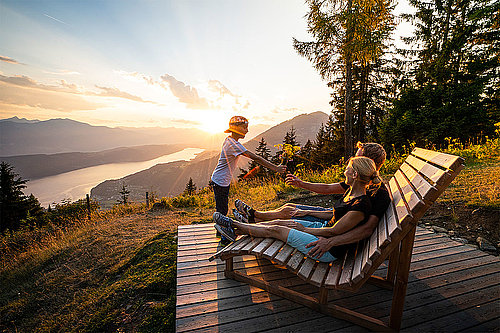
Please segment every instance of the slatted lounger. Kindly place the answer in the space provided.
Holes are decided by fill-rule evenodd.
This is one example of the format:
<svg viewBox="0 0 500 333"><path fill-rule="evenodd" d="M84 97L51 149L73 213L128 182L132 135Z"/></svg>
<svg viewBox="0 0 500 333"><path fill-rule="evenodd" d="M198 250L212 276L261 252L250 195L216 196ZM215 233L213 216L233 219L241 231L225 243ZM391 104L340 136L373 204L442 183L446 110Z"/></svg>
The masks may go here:
<svg viewBox="0 0 500 333"><path fill-rule="evenodd" d="M354 249L332 263L322 263L305 256L300 252L281 241L271 238L255 238L244 236L215 254L212 258L218 258L225 261L225 276L240 281L245 282L329 315L347 320L375 331L399 330L401 322L414 240L417 222L425 212L453 180L463 167L463 158L419 148L415 148L389 182L392 203L370 237L357 243ZM367 280L384 288L393 289L393 297L389 323L350 310L327 302L329 289L338 289L356 292ZM233 269L233 257L249 254L266 259L284 266L312 285L319 287L319 297L315 298L278 285L272 284L262 279L247 275ZM375 271L386 259L389 259L387 277L372 276Z"/></svg>

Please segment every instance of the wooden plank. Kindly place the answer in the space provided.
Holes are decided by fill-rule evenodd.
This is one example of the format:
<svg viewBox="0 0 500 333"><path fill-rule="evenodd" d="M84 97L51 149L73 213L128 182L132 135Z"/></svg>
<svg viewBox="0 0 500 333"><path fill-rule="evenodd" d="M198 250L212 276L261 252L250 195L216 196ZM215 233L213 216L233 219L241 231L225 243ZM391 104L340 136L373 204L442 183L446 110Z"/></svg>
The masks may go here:
<svg viewBox="0 0 500 333"><path fill-rule="evenodd" d="M247 243L244 247L242 247L240 251L244 253L248 253L262 241L265 239L263 238L254 238L251 242Z"/></svg>
<svg viewBox="0 0 500 333"><path fill-rule="evenodd" d="M288 262L291 257L293 252L297 250L296 249L288 245L284 245L286 246L283 246L280 252L275 256L274 261L282 265L284 265Z"/></svg>
<svg viewBox="0 0 500 333"><path fill-rule="evenodd" d="M267 259L271 260L272 259L277 255L284 244L284 242L280 240L276 240L263 252L262 256Z"/></svg>
<svg viewBox="0 0 500 333"><path fill-rule="evenodd" d="M253 240L252 239L250 236L245 236L235 242L236 243L235 246L234 246L227 251L224 252L228 253L231 253L238 254L240 250Z"/></svg>
<svg viewBox="0 0 500 333"><path fill-rule="evenodd" d="M412 186L404 176L402 172L399 169L395 174L395 179L399 186L401 193L405 200L411 212L414 217L416 216L420 217L422 212L426 206L426 205L416 192Z"/></svg>
<svg viewBox="0 0 500 333"><path fill-rule="evenodd" d="M322 286L324 280L330 268L330 263L320 262L317 266L313 273L309 282L314 285L318 287Z"/></svg>
<svg viewBox="0 0 500 333"><path fill-rule="evenodd" d="M347 286L351 285L351 278L354 267L354 264L357 245L356 248L348 250L346 260L344 264L340 278L337 287L341 288Z"/></svg>
<svg viewBox="0 0 500 333"><path fill-rule="evenodd" d="M257 246L250 251L250 253L254 255L261 256L261 254L276 240L273 238L265 238L264 240L260 242Z"/></svg>
<svg viewBox="0 0 500 333"><path fill-rule="evenodd" d="M411 154L421 158L425 160L429 161L442 167L447 169L456 170L459 166L459 165L463 164L463 160L461 157L444 153L437 152L429 150L416 147Z"/></svg>
<svg viewBox="0 0 500 333"><path fill-rule="evenodd" d="M439 186L443 185L446 181L449 175L444 171L413 156L409 155L405 161L410 165L422 175L431 180L435 184Z"/></svg>
<svg viewBox="0 0 500 333"><path fill-rule="evenodd" d="M384 248L389 244L391 240L388 233L388 222L387 217L389 216L393 217L393 213L391 216L389 209L380 220L379 222L377 232L378 230L378 249L380 249ZM393 205L388 205L390 206L389 208Z"/></svg>
<svg viewBox="0 0 500 333"><path fill-rule="evenodd" d="M365 241L366 243L364 247L363 258L362 273L365 274L366 274L371 267L372 265L372 261L369 256L370 254L370 238L367 238Z"/></svg>
<svg viewBox="0 0 500 333"><path fill-rule="evenodd" d="M316 265L316 260L314 260L308 257L306 257L299 269L297 273L298 276L307 281L311 275L313 270Z"/></svg>
<svg viewBox="0 0 500 333"><path fill-rule="evenodd" d="M286 265L287 268L294 272L296 272L300 266L305 257L305 255L299 251L297 251L290 259Z"/></svg>
<svg viewBox="0 0 500 333"><path fill-rule="evenodd" d="M392 219L388 219L389 235L391 239L400 233L402 227L406 227L409 222L414 220L413 219L411 214L408 210L406 203L401 195L401 193L394 177L392 177L389 183L390 190L392 194L395 213L398 218L393 220L398 222L396 225L391 225Z"/></svg>
<svg viewBox="0 0 500 333"><path fill-rule="evenodd" d="M439 194L437 189L433 186L423 177L407 164L403 163L399 170L406 176L413 185L420 196L423 200L428 202L432 202L436 200Z"/></svg>
<svg viewBox="0 0 500 333"><path fill-rule="evenodd" d="M369 255L369 259L372 261L379 257L381 253L381 251L378 245L378 236L379 232L378 229L381 228L380 221L379 224L375 230L373 232L370 238L369 245L370 243ZM386 216L382 217L385 218L385 217Z"/></svg>
<svg viewBox="0 0 500 333"><path fill-rule="evenodd" d="M366 241L360 241L358 243L353 272L351 279L351 284L354 284L358 282L364 277L364 273L362 271L363 264L364 258L364 250L366 245Z"/></svg>

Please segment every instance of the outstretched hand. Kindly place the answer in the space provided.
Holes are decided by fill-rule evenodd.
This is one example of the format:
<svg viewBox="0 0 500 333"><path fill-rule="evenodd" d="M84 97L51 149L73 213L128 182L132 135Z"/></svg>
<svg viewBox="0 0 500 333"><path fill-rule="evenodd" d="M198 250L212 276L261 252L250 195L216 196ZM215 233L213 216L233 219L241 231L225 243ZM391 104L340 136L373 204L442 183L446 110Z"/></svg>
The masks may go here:
<svg viewBox="0 0 500 333"><path fill-rule="evenodd" d="M317 258L319 259L324 254L332 247L328 239L323 237L319 237L319 239L310 243L306 245L306 249L311 247L313 248L309 250L308 255L313 258Z"/></svg>
<svg viewBox="0 0 500 333"><path fill-rule="evenodd" d="M292 174L287 174L285 181L286 184L294 186L299 187L301 180L296 176Z"/></svg>

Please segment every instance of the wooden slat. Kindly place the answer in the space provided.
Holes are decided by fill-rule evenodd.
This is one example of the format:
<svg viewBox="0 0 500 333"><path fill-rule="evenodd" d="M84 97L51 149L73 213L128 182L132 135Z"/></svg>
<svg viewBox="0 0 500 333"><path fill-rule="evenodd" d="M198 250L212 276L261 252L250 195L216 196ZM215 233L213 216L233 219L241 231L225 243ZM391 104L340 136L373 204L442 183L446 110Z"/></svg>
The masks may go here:
<svg viewBox="0 0 500 333"><path fill-rule="evenodd" d="M240 246L241 243L246 243L250 237L248 236L243 236L235 241L214 254L213 258L219 258L223 259L225 257L229 254L230 254L232 249L237 246Z"/></svg>
<svg viewBox="0 0 500 333"><path fill-rule="evenodd" d="M239 253L240 250L246 245L252 241L252 239L250 236L246 236L236 242L237 244L234 246L229 250L226 252L233 253Z"/></svg>
<svg viewBox="0 0 500 333"><path fill-rule="evenodd" d="M264 238L254 238L251 242L247 243L244 247L241 248L241 252L245 253L249 253L250 251L264 240Z"/></svg>
<svg viewBox="0 0 500 333"><path fill-rule="evenodd" d="M378 248L381 249L388 245L390 241L390 238L388 232L388 225L387 217L388 213L387 211L379 222L378 229L377 228L378 236Z"/></svg>
<svg viewBox="0 0 500 333"><path fill-rule="evenodd" d="M300 265L304 259L304 254L299 251L297 251L290 259L286 265L291 271L296 272L300 266Z"/></svg>
<svg viewBox="0 0 500 333"><path fill-rule="evenodd" d="M340 288L348 286L350 286L351 278L353 272L355 260L356 250L356 248L352 248L354 249L349 249L347 255L341 275L339 280L338 287Z"/></svg>
<svg viewBox="0 0 500 333"><path fill-rule="evenodd" d="M308 280L311 275L314 268L316 264L316 260L310 259L312 258L307 257L302 263L302 264L297 273L298 276L305 280Z"/></svg>
<svg viewBox="0 0 500 333"><path fill-rule="evenodd" d="M274 238L266 238L262 241L255 247L249 252L254 255L261 256L262 254L275 240Z"/></svg>
<svg viewBox="0 0 500 333"><path fill-rule="evenodd" d="M284 242L280 240L276 240L263 252L262 256L265 258L270 260L271 259L277 254L278 254L279 250L283 247L284 243Z"/></svg>
<svg viewBox="0 0 500 333"><path fill-rule="evenodd" d="M397 232L397 229L401 230L401 227L406 227L406 225L412 218L410 213L403 198L402 197L396 182L394 176L389 183L390 190L392 194L395 211L397 217L398 218L394 220L397 221L399 226L394 227L389 229L390 237L394 237L393 233ZM389 228L391 226L392 219L388 218Z"/></svg>
<svg viewBox="0 0 500 333"><path fill-rule="evenodd" d="M344 258L339 258L332 263L329 271L326 277L324 284L325 287L330 288L337 288L337 287L340 277L342 270L343 265L346 259L346 256L342 257Z"/></svg>
<svg viewBox="0 0 500 333"><path fill-rule="evenodd" d="M282 265L284 265L288 262L292 255L292 254L295 250L294 248L288 245L285 245L277 255L275 256L274 261Z"/></svg>
<svg viewBox="0 0 500 333"><path fill-rule="evenodd" d="M366 242L365 241L361 241L358 243L357 250L352 277L351 278L351 284L357 283L359 281L364 277L364 272L363 274L362 269L364 258L364 250Z"/></svg>
<svg viewBox="0 0 500 333"><path fill-rule="evenodd" d="M446 172L411 155L409 155L405 161L420 173L435 183L435 184L440 185L444 184L448 175Z"/></svg>
<svg viewBox="0 0 500 333"><path fill-rule="evenodd" d="M414 155L431 162L441 166L448 169L454 170L458 167L463 163L463 159L461 157L448 154L444 153L441 153L425 149L419 148L415 148L412 153Z"/></svg>
<svg viewBox="0 0 500 333"><path fill-rule="evenodd" d="M378 233L379 235L378 229L382 227L381 226L382 221L380 221L378 226L375 229L372 234L370 238L369 245L370 243L369 254L369 259L373 261L374 260L380 256L381 252L380 248L378 246ZM385 215L383 218L385 219Z"/></svg>
<svg viewBox="0 0 500 333"><path fill-rule="evenodd" d="M403 163L399 170L409 179L423 200L428 202L432 202L437 199L439 193L435 187L431 185L428 181L407 164Z"/></svg>
<svg viewBox="0 0 500 333"><path fill-rule="evenodd" d="M322 284L328 271L330 267L330 263L320 262L316 267L316 268L313 273L309 282L314 285L318 287L322 286Z"/></svg>
<svg viewBox="0 0 500 333"><path fill-rule="evenodd" d="M365 241L366 243L363 249L363 263L362 270L363 274L366 274L371 267L372 265L372 261L369 256L370 250L370 238L367 238Z"/></svg>
<svg viewBox="0 0 500 333"><path fill-rule="evenodd" d="M401 193L409 207L410 211L411 211L413 216L419 215L420 212L425 208L425 204L418 195L413 188L408 182L407 180L399 169L395 174L395 179L399 186Z"/></svg>

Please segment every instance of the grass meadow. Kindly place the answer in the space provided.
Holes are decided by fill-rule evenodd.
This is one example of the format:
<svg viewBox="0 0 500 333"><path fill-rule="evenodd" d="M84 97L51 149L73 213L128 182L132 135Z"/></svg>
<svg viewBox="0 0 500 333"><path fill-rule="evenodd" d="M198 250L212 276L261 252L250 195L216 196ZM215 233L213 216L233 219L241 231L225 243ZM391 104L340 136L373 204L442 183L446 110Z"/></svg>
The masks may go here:
<svg viewBox="0 0 500 333"><path fill-rule="evenodd" d="M175 331L175 304L177 244L176 230L179 225L197 223L210 223L214 205L212 194L208 189L203 189L193 196L181 196L158 200L162 209L147 209L144 204L132 204L93 214L91 221L83 221L66 228L48 227L22 230L12 235L3 235L0 239L0 332L26 332L31 331L48 332L61 331L74 332L131 331L144 332ZM487 140L485 144L460 146L452 141L444 151L461 155L466 159L466 167L441 198L441 202L456 202L473 207L499 208L500 143L498 138ZM305 193L284 184L281 177L269 181L252 180L232 187L230 194L230 203L239 198L260 209L271 209ZM316 182L334 182L342 179L343 167L334 166L322 172L299 171L303 179ZM383 170L386 179L398 167L405 155L393 153Z"/></svg>

